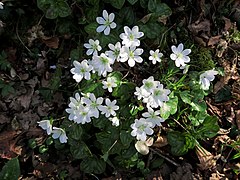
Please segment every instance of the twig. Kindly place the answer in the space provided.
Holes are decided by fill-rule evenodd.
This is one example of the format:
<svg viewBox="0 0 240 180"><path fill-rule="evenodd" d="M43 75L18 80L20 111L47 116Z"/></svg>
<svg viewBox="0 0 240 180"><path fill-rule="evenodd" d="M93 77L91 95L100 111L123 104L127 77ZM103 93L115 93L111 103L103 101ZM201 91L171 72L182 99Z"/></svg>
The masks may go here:
<svg viewBox="0 0 240 180"><path fill-rule="evenodd" d="M21 43L27 50L30 54L33 54L30 49L26 46L25 45L23 41L21 39L18 33L18 28L20 17L21 16L19 16L16 26L16 33L17 37Z"/></svg>
<svg viewBox="0 0 240 180"><path fill-rule="evenodd" d="M159 151L152 149L154 148L151 148L149 149L155 153L169 162L176 166L180 166L181 165L177 163L172 160L164 155L160 152L157 152Z"/></svg>

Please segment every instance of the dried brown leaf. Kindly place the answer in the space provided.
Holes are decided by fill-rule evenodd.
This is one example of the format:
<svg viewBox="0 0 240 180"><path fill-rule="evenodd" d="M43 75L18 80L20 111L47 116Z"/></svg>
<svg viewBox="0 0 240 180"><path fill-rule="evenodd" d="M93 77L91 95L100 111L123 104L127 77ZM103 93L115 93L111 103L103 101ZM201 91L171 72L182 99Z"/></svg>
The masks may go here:
<svg viewBox="0 0 240 180"><path fill-rule="evenodd" d="M222 35L217 35L219 36L214 36L209 38L207 45L209 46L213 46L219 43L221 39Z"/></svg>
<svg viewBox="0 0 240 180"><path fill-rule="evenodd" d="M238 110L236 110L236 123L239 130L240 130L240 109Z"/></svg>
<svg viewBox="0 0 240 180"><path fill-rule="evenodd" d="M157 140L156 140L152 146L155 147L159 147L157 148L163 147L167 145L168 145L167 137L165 136L158 136Z"/></svg>
<svg viewBox="0 0 240 180"><path fill-rule="evenodd" d="M193 23L188 26L189 30L195 35L196 35L201 32L206 32L208 36L209 34L210 36L210 21L206 19L205 20L198 23L198 22Z"/></svg>
<svg viewBox="0 0 240 180"><path fill-rule="evenodd" d="M59 45L59 38L57 37L48 37L44 36L46 37L42 37L42 40L46 45L47 46L50 48L57 49Z"/></svg>
<svg viewBox="0 0 240 180"><path fill-rule="evenodd" d="M210 169L216 166L216 160L220 157L216 157L214 156L208 151L202 147L196 146L196 147L195 151L197 155L200 162L200 164L198 164L198 165L201 170L205 170Z"/></svg>

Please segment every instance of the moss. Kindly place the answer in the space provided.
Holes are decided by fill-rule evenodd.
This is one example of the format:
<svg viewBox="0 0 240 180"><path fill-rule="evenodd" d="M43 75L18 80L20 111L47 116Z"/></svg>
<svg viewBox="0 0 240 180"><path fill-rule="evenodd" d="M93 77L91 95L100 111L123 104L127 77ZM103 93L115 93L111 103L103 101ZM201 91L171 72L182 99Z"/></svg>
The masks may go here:
<svg viewBox="0 0 240 180"><path fill-rule="evenodd" d="M192 49L191 58L191 64L193 69L195 70L202 71L211 69L215 67L215 63L213 59L213 51L212 53L211 49L203 47L197 47L195 46L190 49Z"/></svg>

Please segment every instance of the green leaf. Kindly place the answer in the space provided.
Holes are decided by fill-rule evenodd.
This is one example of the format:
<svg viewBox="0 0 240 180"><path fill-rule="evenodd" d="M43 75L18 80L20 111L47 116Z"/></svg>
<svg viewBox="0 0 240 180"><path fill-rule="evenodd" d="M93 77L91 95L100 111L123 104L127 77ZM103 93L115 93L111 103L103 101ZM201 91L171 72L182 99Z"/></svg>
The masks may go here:
<svg viewBox="0 0 240 180"><path fill-rule="evenodd" d="M83 160L80 164L80 167L83 172L87 173L91 173L100 174L104 172L106 167L106 164L103 159L98 159L98 158L94 156L92 157L88 157L84 159Z"/></svg>
<svg viewBox="0 0 240 180"><path fill-rule="evenodd" d="M184 91L180 91L179 93L181 98L184 103L191 104L192 100L192 95L191 97L190 91L186 91L188 90Z"/></svg>
<svg viewBox="0 0 240 180"><path fill-rule="evenodd" d="M71 14L71 10L67 2L63 1L59 1L57 4L58 6L57 7L58 11L58 15L61 17L66 17L70 15Z"/></svg>
<svg viewBox="0 0 240 180"><path fill-rule="evenodd" d="M169 143L171 147L171 151L173 155L179 156L183 155L187 153L189 148L193 148L195 145L193 138L190 138L192 137L184 134L184 133L176 131L171 131L173 132L168 132L167 137Z"/></svg>
<svg viewBox="0 0 240 180"><path fill-rule="evenodd" d="M148 8L148 1L150 0L140 0L140 4L142 7L143 8Z"/></svg>
<svg viewBox="0 0 240 180"><path fill-rule="evenodd" d="M198 126L203 123L204 119L209 116L206 112L207 111L202 111L198 112L194 111L190 113L188 117L188 118L194 126Z"/></svg>
<svg viewBox="0 0 240 180"><path fill-rule="evenodd" d="M42 11L46 11L50 4L51 4L55 1L53 0L37 0L37 4L38 8L42 10Z"/></svg>
<svg viewBox="0 0 240 180"><path fill-rule="evenodd" d="M20 176L20 167L19 162L17 157L15 158L13 158L6 163L3 167L0 173L0 179L3 180L18 180L18 179Z"/></svg>
<svg viewBox="0 0 240 180"><path fill-rule="evenodd" d="M194 110L199 111L205 111L207 108L207 106L204 100L201 100L193 99L193 101L189 104L193 107L190 109Z"/></svg>
<svg viewBox="0 0 240 180"><path fill-rule="evenodd" d="M151 39L155 39L161 37L162 34L167 31L166 27L164 25L157 22L152 22L150 21L145 24L140 24L139 27L141 30L142 31L143 31L146 36Z"/></svg>
<svg viewBox="0 0 240 180"><path fill-rule="evenodd" d="M105 130L104 132L96 133L96 137L98 142L100 142L102 146L101 148L103 152L104 153L108 152L113 144L114 144L117 139L118 141L119 135L119 130L118 132L117 128L110 126L109 130Z"/></svg>
<svg viewBox="0 0 240 180"><path fill-rule="evenodd" d="M83 159L91 155L89 150L86 144L82 141L81 142L77 141L72 141L70 142L69 140L70 144L69 142L70 146L70 151L72 155L74 158L75 159Z"/></svg>
<svg viewBox="0 0 240 180"><path fill-rule="evenodd" d="M119 38L113 34L111 33L107 36L102 33L101 33L99 37L99 41L101 42L101 46L104 47L108 47L106 46L110 43L115 44L117 41L118 43Z"/></svg>
<svg viewBox="0 0 240 180"><path fill-rule="evenodd" d="M83 132L83 130L81 126L82 125L76 124L72 124L71 129L71 131L69 133L69 137L70 137L76 140L80 140L82 136Z"/></svg>
<svg viewBox="0 0 240 180"><path fill-rule="evenodd" d="M177 112L178 102L178 98L177 96L173 96L175 97L168 99L170 100L163 104L163 105L160 110L161 116L162 118L166 119L171 115L175 114Z"/></svg>
<svg viewBox="0 0 240 180"><path fill-rule="evenodd" d="M122 130L120 133L120 139L123 145L128 147L131 143L133 140L132 136L131 136L130 132L129 132Z"/></svg>
<svg viewBox="0 0 240 180"><path fill-rule="evenodd" d="M121 72L117 71L115 71L111 73L107 76L110 77L114 77L116 79L117 83L120 83L123 76Z"/></svg>
<svg viewBox="0 0 240 180"><path fill-rule="evenodd" d="M217 135L217 131L218 132L220 127L219 126L217 122L219 120L214 116L208 116L204 121L201 127L197 129L197 133L196 133L198 138L204 139L205 138L211 138Z"/></svg>
<svg viewBox="0 0 240 180"><path fill-rule="evenodd" d="M119 9L121 9L123 6L125 2L125 0L113 0L109 2L111 3L111 5L116 8Z"/></svg>
<svg viewBox="0 0 240 180"><path fill-rule="evenodd" d="M95 22L91 23L84 27L85 33L86 31L89 35L93 35L97 34L96 30L98 26L99 25ZM101 44L101 41L100 42Z"/></svg>
<svg viewBox="0 0 240 180"><path fill-rule="evenodd" d="M158 16L163 16L167 17L171 15L172 13L172 12L170 8L167 4L163 3L162 3L159 1L153 0L149 0L148 5L148 9L149 11L154 13Z"/></svg>
<svg viewBox="0 0 240 180"><path fill-rule="evenodd" d="M119 12L120 22L118 23L124 24L122 25L127 24L128 26L134 24L136 17L135 13L132 7L126 7L122 8Z"/></svg>
<svg viewBox="0 0 240 180"><path fill-rule="evenodd" d="M120 86L114 89L112 95L115 97L119 97L124 96L128 98L131 97L130 94L131 92L132 94L135 89L136 85L134 83L128 82L123 82Z"/></svg>
<svg viewBox="0 0 240 180"><path fill-rule="evenodd" d="M104 91L102 87L102 83L100 82L93 83L92 81L87 81L87 83L82 90L83 93L94 93L96 97L102 96L104 93Z"/></svg>
<svg viewBox="0 0 240 180"><path fill-rule="evenodd" d="M92 120L93 126L94 126L100 129L104 129L105 127L111 124L109 120L103 115L99 115L101 116L98 118L93 118Z"/></svg>
<svg viewBox="0 0 240 180"><path fill-rule="evenodd" d="M132 5L133 5L139 0L128 0L128 2Z"/></svg>

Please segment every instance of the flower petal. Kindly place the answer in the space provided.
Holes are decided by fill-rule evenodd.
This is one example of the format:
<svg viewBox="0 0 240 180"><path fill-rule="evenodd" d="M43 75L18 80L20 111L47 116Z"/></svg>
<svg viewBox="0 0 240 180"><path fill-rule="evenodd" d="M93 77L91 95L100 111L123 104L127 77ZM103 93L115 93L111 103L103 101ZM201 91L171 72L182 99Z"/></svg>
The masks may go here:
<svg viewBox="0 0 240 180"><path fill-rule="evenodd" d="M99 32L105 31L103 30L107 27L104 25L99 25L101 26L97 27L96 31Z"/></svg>
<svg viewBox="0 0 240 180"><path fill-rule="evenodd" d="M97 17L96 19L97 23L101 24L105 24L106 20L101 17Z"/></svg>

